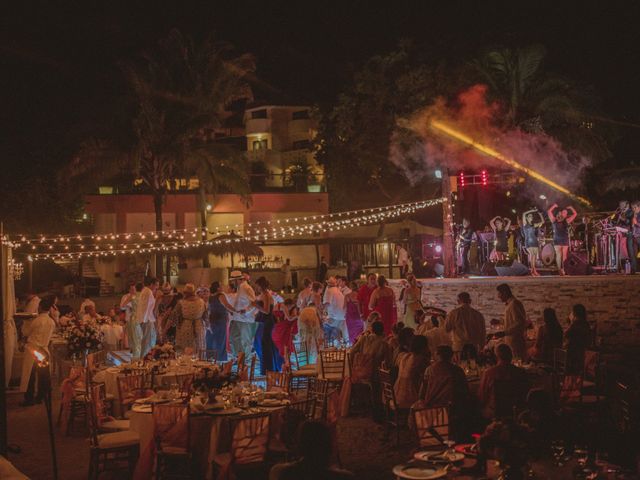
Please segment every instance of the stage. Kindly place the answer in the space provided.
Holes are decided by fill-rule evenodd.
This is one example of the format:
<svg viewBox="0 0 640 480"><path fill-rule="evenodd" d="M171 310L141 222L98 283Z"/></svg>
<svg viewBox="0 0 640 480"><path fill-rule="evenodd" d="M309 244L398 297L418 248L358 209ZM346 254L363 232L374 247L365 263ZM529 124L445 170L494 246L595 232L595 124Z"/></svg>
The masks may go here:
<svg viewBox="0 0 640 480"><path fill-rule="evenodd" d="M492 318L503 319L504 305L497 297L496 286L504 282L510 285L515 296L524 303L528 316L533 322L542 321L542 310L547 307L555 308L561 323L567 320L571 306L576 303L583 303L588 311L589 320L596 322L598 336L604 344L640 345L640 275L608 274L610 275L518 277L474 277L447 279L428 278L418 280L422 286L422 301L424 306L433 306L449 311L457 304L457 293L465 291L471 295L473 306L482 312L488 323Z"/></svg>

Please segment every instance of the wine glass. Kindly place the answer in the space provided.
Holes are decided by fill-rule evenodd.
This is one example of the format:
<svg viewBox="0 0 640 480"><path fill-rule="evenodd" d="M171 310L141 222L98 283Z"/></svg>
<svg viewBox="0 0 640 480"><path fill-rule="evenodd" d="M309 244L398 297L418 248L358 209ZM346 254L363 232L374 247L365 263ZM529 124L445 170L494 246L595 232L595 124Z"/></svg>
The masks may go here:
<svg viewBox="0 0 640 480"><path fill-rule="evenodd" d="M455 442L451 440L447 440L444 442L447 446L447 449L444 454L443 456L448 460L455 457L455 449L453 448L455 444Z"/></svg>
<svg viewBox="0 0 640 480"><path fill-rule="evenodd" d="M558 467L563 465L562 457L563 458L565 452L565 448L563 440L555 440L551 442L551 448L553 456L555 460L555 463Z"/></svg>
<svg viewBox="0 0 640 480"><path fill-rule="evenodd" d="M589 456L588 450L586 446L578 445L580 446L576 445L574 449L574 454L578 463L581 467L584 467L587 463Z"/></svg>

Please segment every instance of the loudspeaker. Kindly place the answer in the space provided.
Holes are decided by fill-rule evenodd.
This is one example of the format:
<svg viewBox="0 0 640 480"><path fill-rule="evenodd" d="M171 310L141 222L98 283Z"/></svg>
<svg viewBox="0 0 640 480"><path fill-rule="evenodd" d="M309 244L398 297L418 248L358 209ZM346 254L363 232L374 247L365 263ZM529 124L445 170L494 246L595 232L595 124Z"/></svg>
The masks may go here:
<svg viewBox="0 0 640 480"><path fill-rule="evenodd" d="M497 276L498 274L495 267L495 263L490 261L486 261L482 266L480 271L480 275L485 276Z"/></svg>
<svg viewBox="0 0 640 480"><path fill-rule="evenodd" d="M587 252L570 252L567 257L565 261L563 266L566 274L571 275L588 275L590 272L590 266L587 259Z"/></svg>
<svg viewBox="0 0 640 480"><path fill-rule="evenodd" d="M529 274L529 269L518 261L503 261L496 263L495 268L498 276L523 276Z"/></svg>

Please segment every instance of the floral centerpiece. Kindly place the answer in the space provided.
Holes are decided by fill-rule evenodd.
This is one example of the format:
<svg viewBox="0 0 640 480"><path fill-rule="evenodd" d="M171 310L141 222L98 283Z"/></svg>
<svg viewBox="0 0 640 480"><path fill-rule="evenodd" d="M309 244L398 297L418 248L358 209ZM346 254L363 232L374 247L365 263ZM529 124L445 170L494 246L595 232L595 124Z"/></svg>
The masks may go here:
<svg viewBox="0 0 640 480"><path fill-rule="evenodd" d="M220 389L226 386L234 384L239 380L236 374L223 374L219 367L216 365L209 366L200 368L195 373L192 388L195 392L212 392Z"/></svg>
<svg viewBox="0 0 640 480"><path fill-rule="evenodd" d="M152 348L145 357L146 360L167 360L171 358L175 358L176 354L175 349L173 345L169 343L166 343L162 345L157 345Z"/></svg>
<svg viewBox="0 0 640 480"><path fill-rule="evenodd" d="M63 337L67 340L68 355L71 357L77 357L87 351L91 352L102 349L103 335L98 325L93 322L79 320L68 324L63 333Z"/></svg>

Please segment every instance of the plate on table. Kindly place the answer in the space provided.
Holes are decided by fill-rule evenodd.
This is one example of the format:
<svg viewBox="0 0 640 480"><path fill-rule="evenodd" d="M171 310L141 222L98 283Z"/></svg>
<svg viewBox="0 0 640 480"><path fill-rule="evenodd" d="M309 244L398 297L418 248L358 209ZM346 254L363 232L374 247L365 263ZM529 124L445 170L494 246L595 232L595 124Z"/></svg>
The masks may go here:
<svg viewBox="0 0 640 480"><path fill-rule="evenodd" d="M462 461L465 457L465 453L456 452L452 452L447 454L445 451L440 452L426 451L418 452L414 453L414 458L420 461L438 463L452 463Z"/></svg>
<svg viewBox="0 0 640 480"><path fill-rule="evenodd" d="M441 478L447 476L447 470L443 469L438 469L418 463L407 463L409 464L396 465L393 469L393 474L402 479L415 480L431 480Z"/></svg>
<svg viewBox="0 0 640 480"><path fill-rule="evenodd" d="M456 445L454 448L456 452L463 454L466 456L472 457L476 457L478 453L477 450L477 444L462 444L460 445Z"/></svg>
<svg viewBox="0 0 640 480"><path fill-rule="evenodd" d="M243 412L243 410L237 407L231 407L233 408L223 409L214 409L207 412L211 415L235 415L239 414Z"/></svg>
<svg viewBox="0 0 640 480"><path fill-rule="evenodd" d="M266 398L257 404L260 406L265 407L278 407L283 406L289 403L289 401L284 399L282 400L275 398Z"/></svg>
<svg viewBox="0 0 640 480"><path fill-rule="evenodd" d="M152 405L150 404L134 404L131 409L133 412L140 413L152 413Z"/></svg>

